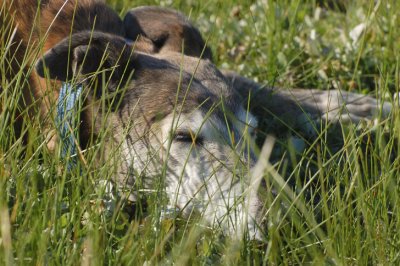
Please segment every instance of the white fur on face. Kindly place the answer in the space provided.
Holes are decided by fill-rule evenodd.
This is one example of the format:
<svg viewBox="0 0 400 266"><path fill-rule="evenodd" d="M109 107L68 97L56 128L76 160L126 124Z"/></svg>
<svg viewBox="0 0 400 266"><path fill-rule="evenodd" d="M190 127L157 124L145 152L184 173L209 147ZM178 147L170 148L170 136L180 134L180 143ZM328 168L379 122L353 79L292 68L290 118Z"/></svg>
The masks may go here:
<svg viewBox="0 0 400 266"><path fill-rule="evenodd" d="M221 225L224 231L237 236L241 236L245 228L249 227L251 232L255 231L255 220L258 202L255 196L248 211L245 207L244 201L247 196L244 193L248 187L248 166L243 162L248 162L236 151L241 150L238 143L230 143L230 138L226 124L221 118L211 116L208 120L201 111L197 110L189 114L171 115L167 116L161 123L158 139L162 145L162 152L161 157L167 162L168 168L166 179L166 192L172 206L177 207L185 214L189 215L193 212L200 213L208 223ZM242 134L248 134L249 129L253 129L256 125L256 120L251 114L247 114L244 110L239 110L236 116L238 119L232 123L230 130ZM174 138L175 134L186 134L193 135L193 141L184 141ZM241 136L236 136L239 141L240 143Z"/></svg>
<svg viewBox="0 0 400 266"><path fill-rule="evenodd" d="M218 117L214 114L207 116L201 110L196 110L190 113L169 115L153 126L150 138L125 137L126 141L122 143L120 147L122 159L125 163L120 171L128 174L119 178L132 187L138 181L129 174L132 168L135 172L135 177L140 176L145 189L154 189L152 181L162 175L163 168L167 166L165 180L165 191L169 198L170 206L178 208L184 215L189 216L192 212L201 214L207 224L220 226L224 232L232 236L241 237L247 227L253 233L252 237L256 237L256 224L255 219L258 208L258 200L256 196L249 197L245 194L248 190L249 176L249 169L254 163L248 154L252 154L251 148L242 149L247 144L242 135L250 136L257 123L256 119L243 109L239 109L231 120L229 130L224 117ZM180 140L174 136L186 134L194 139ZM230 130L235 134L229 134ZM133 125L132 131L136 130Z"/></svg>

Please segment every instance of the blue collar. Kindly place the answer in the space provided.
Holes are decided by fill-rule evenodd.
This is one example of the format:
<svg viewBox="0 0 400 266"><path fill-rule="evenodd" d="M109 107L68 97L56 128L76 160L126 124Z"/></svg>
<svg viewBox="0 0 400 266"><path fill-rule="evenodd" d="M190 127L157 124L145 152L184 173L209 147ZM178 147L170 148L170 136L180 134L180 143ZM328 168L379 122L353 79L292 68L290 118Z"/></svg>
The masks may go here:
<svg viewBox="0 0 400 266"><path fill-rule="evenodd" d="M80 113L81 103L82 85L78 85L75 87L68 83L63 83L61 89L59 93L59 97L57 103L57 107L56 126L59 133L61 145L61 156L67 163L67 170L69 171L76 165L78 160L77 155L78 149L77 145L78 141L78 131L80 120Z"/></svg>

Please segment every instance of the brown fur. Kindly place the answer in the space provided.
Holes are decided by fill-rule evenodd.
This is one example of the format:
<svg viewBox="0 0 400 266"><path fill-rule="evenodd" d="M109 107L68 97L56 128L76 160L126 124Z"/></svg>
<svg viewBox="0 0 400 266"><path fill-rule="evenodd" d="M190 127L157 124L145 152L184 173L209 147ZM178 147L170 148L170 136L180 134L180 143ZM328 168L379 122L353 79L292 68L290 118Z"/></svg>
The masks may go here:
<svg viewBox="0 0 400 266"><path fill-rule="evenodd" d="M2 31L1 39L5 41L12 31L16 30L7 58L11 63L6 69L6 76L9 81L19 72L24 61L28 63L21 71L28 73L30 67L40 55L49 50L66 37L74 33L93 30L116 35L123 37L125 36L135 42L135 50L153 53L182 52L184 42L184 54L212 60L211 50L206 45L199 32L184 15L174 10L155 7L141 7L130 10L122 22L116 13L108 7L102 1L90 0L75 0L71 1L57 0L38 1L34 0L5 0L5 13L1 15L1 22L5 25L5 21L10 19L10 15L14 18L8 26L8 31ZM21 97L18 109L24 110L28 109L31 116L35 115L38 111L42 113L42 117L48 115L51 104L55 102L58 96L59 82L53 82L52 86L48 85L48 80L42 78L32 71L27 78L27 82L17 85L20 90L22 86L23 97ZM21 118L15 125L19 130L22 126ZM38 43L41 39L45 40L43 44ZM40 48L40 52L34 48Z"/></svg>
<svg viewBox="0 0 400 266"><path fill-rule="evenodd" d="M146 43L146 47L140 47L148 53L164 53L170 51L181 53L182 51L186 55L212 60L211 48L207 47L199 31L193 25L186 16L175 10L153 6L144 6L131 9L126 15L124 19L124 24L126 32L128 38L135 40L138 38Z"/></svg>
<svg viewBox="0 0 400 266"><path fill-rule="evenodd" d="M19 102L18 110L24 110L28 109L30 115L33 116L39 111L44 118L49 112L49 105L57 100L60 83L56 82L50 87L47 80L38 76L34 70L32 72L28 70L36 61L39 56L73 33L86 30L91 31L93 30L112 33L121 36L125 35L124 28L121 20L116 13L101 1L87 0L72 0L68 1L60 0L48 0L44 1L32 0L4 0L5 12L1 14L1 21L3 25L7 21L11 20L8 26L8 30L3 32L2 37L3 43L11 33L16 30L16 33L10 44L11 44L7 58L10 64L5 67L6 77L9 81L20 71L31 74L27 77L28 82L13 85L19 90L22 88L22 96ZM18 133L22 127L23 120L19 119L15 125ZM44 39L43 45L39 42ZM28 65L23 66L23 62Z"/></svg>

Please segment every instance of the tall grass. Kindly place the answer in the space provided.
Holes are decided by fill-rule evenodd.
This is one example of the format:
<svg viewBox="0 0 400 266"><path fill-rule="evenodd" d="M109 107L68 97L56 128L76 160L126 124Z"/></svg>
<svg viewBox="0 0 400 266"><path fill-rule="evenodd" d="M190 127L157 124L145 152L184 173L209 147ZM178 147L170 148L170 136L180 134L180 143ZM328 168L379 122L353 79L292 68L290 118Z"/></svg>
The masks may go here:
<svg viewBox="0 0 400 266"><path fill-rule="evenodd" d="M58 153L50 153L45 146L46 136L41 135L39 116L32 120L22 109L22 115L28 123L23 130L30 136L28 143L23 144L10 126L21 95L19 88L25 82L25 75L22 71L11 81L6 81L4 73L7 42L0 44L1 105L0 123L0 264L114 264L118 265L163 264L306 264L398 264L400 259L399 161L397 151L399 147L398 134L400 127L396 105L389 119L358 125L344 125L333 128L321 123L319 135L302 141L307 144L304 149L297 149L290 134L279 134L271 162L267 165L263 178L264 211L267 222L265 228L265 244L229 239L197 224L195 219L189 221L178 217L160 219L162 208L166 205L165 198L158 192L147 195L147 210L143 212L141 204L137 206L136 219L129 219L125 200L108 200L107 188L99 180L111 180L114 161L107 161L100 168L90 160L83 167L68 173L64 171L65 163ZM399 33L398 1L344 1L346 11L324 6L328 1L207 1L145 1L111 0L107 1L123 15L129 8L142 4L154 4L176 8L191 17L211 46L216 64L220 67L234 70L259 82L285 89L294 87L328 89L334 88L372 94L383 100L391 100L391 95L399 90ZM107 143L100 143L98 148L88 151L87 158L93 158ZM260 128L261 139L270 133ZM2 33L8 25L2 25Z"/></svg>

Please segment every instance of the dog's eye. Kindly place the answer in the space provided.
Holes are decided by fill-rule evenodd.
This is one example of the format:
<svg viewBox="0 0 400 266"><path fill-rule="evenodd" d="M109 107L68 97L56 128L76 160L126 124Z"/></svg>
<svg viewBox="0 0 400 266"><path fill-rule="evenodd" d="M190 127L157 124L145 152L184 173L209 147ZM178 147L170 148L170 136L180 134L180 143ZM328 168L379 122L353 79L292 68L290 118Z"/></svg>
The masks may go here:
<svg viewBox="0 0 400 266"><path fill-rule="evenodd" d="M177 132L174 137L174 140L179 142L188 143L192 143L196 145L201 145L203 142L203 138L199 136L196 136L194 133L190 132Z"/></svg>

